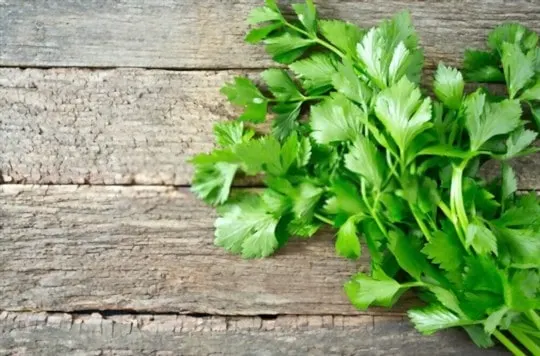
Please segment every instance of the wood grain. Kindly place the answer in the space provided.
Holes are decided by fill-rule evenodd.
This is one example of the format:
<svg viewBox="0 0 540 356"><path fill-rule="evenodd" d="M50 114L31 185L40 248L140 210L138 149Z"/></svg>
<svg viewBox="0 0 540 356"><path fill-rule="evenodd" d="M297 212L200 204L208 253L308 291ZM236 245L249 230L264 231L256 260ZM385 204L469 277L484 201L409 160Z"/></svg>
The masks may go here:
<svg viewBox="0 0 540 356"><path fill-rule="evenodd" d="M508 355L500 348L482 350L477 348L462 331L450 330L429 336L422 336L413 329L408 322L396 317L348 316L281 316L271 320L254 317L197 317L178 315L115 315L103 316L99 314L25 313L1 312L0 317L0 355L49 355L53 356L68 355L186 355L247 355L308 355L312 356L387 355Z"/></svg>
<svg viewBox="0 0 540 356"><path fill-rule="evenodd" d="M187 185L190 181L193 168L185 161L196 153L209 151L213 147L212 126L216 121L234 118L237 112L219 93L219 88L234 76L243 73L255 76L259 71L179 71L128 69L105 70L63 69L28 69L2 68L0 73L0 172L4 182L50 184L150 184ZM517 161L516 166L521 189L540 189L540 181L536 178L540 172L540 154Z"/></svg>
<svg viewBox="0 0 540 356"><path fill-rule="evenodd" d="M48 66L179 68L261 68L273 64L260 46L252 46L242 43L248 26L244 22L250 10L262 4L263 0L237 0L233 1L209 0L202 1L190 0L181 1L169 0L91 0L87 1L41 0L26 1L4 0L0 3L0 66ZM536 0L470 0L464 1L362 0L317 1L322 18L340 18L367 27L404 9L410 10L426 51L428 62L432 66L440 60L453 64L459 63L465 47L483 47L487 32L504 21L517 21L540 31L540 2Z"/></svg>
<svg viewBox="0 0 540 356"><path fill-rule="evenodd" d="M335 256L332 234L326 233L307 241L294 241L272 258L256 260L243 260L213 245L214 210L201 204L187 190L153 186L41 186L0 184L0 310L23 310L68 311L89 309L102 310L131 310L157 312L206 313L229 315L290 314L363 314L351 306L342 289L342 285L357 269L366 270L369 258L365 255L357 264ZM393 313L399 313L415 299L406 299ZM367 314L380 314L382 309L372 309Z"/></svg>

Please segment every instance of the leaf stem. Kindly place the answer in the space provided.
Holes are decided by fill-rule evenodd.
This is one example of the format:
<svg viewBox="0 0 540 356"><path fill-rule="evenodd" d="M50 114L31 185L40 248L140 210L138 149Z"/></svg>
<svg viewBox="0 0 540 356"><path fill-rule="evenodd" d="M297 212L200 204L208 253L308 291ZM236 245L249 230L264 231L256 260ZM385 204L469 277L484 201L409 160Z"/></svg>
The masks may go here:
<svg viewBox="0 0 540 356"><path fill-rule="evenodd" d="M311 34L292 24L285 20L283 23L288 27L301 34L302 34L317 43L333 52L337 55L342 58L346 58L346 55L334 46L329 43L324 41L321 39L315 34Z"/></svg>
<svg viewBox="0 0 540 356"><path fill-rule="evenodd" d="M540 346L537 344L523 332L510 327L509 332L522 344L534 355L540 355Z"/></svg>
<svg viewBox="0 0 540 356"><path fill-rule="evenodd" d="M300 103L308 101L321 100L323 100L327 98L327 96L319 95L321 96L303 96L300 98L287 100L288 103ZM283 101L274 98L270 98L269 97L268 102L273 103L281 102Z"/></svg>
<svg viewBox="0 0 540 356"><path fill-rule="evenodd" d="M331 226L334 226L334 222L331 220L315 212L314 217L323 222Z"/></svg>
<svg viewBox="0 0 540 356"><path fill-rule="evenodd" d="M524 353L513 343L503 334L498 330L494 330L493 334L506 348L516 356L526 356L526 354Z"/></svg>
<svg viewBox="0 0 540 356"><path fill-rule="evenodd" d="M407 288L416 287L425 287L429 285L421 281L416 281L414 282L409 282L401 284L401 287Z"/></svg>
<svg viewBox="0 0 540 356"><path fill-rule="evenodd" d="M456 216L458 222L454 224L464 247L468 251L464 236L466 235L469 223L463 198L463 172L469 161L474 156L469 156L461 162L459 166L453 168L450 193L450 202L452 214Z"/></svg>
<svg viewBox="0 0 540 356"><path fill-rule="evenodd" d="M432 236L430 232L424 222L418 215L416 211L413 206L409 203L409 206L418 225L420 229L426 238L428 242L432 240Z"/></svg>
<svg viewBox="0 0 540 356"><path fill-rule="evenodd" d="M377 196L375 197L373 206L371 206L367 200L365 188L365 186L361 186L362 194L363 197L366 205L367 206L371 216L375 221L377 225L381 231L388 240L389 237L388 232L379 217L376 210L380 199L380 191L377 192ZM363 184L363 179L362 182Z"/></svg>
<svg viewBox="0 0 540 356"><path fill-rule="evenodd" d="M444 201L440 200L438 203L438 206L441 210L451 222L455 223L457 220L456 216L453 214L448 206Z"/></svg>
<svg viewBox="0 0 540 356"><path fill-rule="evenodd" d="M534 323L536 327L540 330L540 316L532 309L528 310L525 313L528 317Z"/></svg>

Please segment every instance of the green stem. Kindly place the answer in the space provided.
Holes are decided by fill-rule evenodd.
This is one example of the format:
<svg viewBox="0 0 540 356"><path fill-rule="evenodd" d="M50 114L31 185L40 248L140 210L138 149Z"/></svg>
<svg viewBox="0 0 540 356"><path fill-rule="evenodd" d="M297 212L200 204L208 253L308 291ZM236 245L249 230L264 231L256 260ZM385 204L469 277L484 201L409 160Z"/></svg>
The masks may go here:
<svg viewBox="0 0 540 356"><path fill-rule="evenodd" d="M513 355L518 356L526 356L526 354L524 353L513 343L504 335L500 332L500 331L496 330L492 333Z"/></svg>
<svg viewBox="0 0 540 356"><path fill-rule="evenodd" d="M539 331L540 329L540 316L532 309L528 310L525 313L528 317L534 324Z"/></svg>
<svg viewBox="0 0 540 356"><path fill-rule="evenodd" d="M462 188L463 178L463 173L464 169L468 162L469 158L467 158L457 167L454 167L452 175L451 188L450 194L451 204L451 208L453 215L457 216L458 223L455 225L462 242L465 248L467 248L465 241L462 237L466 234L468 225L469 223L463 199L463 192Z"/></svg>
<svg viewBox="0 0 540 356"><path fill-rule="evenodd" d="M288 100L288 102L293 103L300 103L308 101L321 100L323 100L327 98L327 96L321 96L323 95L319 96L302 96L301 98ZM281 102L280 100L271 98L267 100L271 103Z"/></svg>
<svg viewBox="0 0 540 356"><path fill-rule="evenodd" d="M459 224L457 217L451 210L446 203L445 204L442 200L438 202L438 206L452 223L460 240L460 241L464 242L465 241L465 237Z"/></svg>
<svg viewBox="0 0 540 356"><path fill-rule="evenodd" d="M314 216L314 217L323 222L331 226L334 226L334 222L331 220L319 214L315 213Z"/></svg>
<svg viewBox="0 0 540 356"><path fill-rule="evenodd" d="M418 225L420 229L426 238L428 242L432 240L432 236L430 232L425 224L421 218L420 218L415 210L411 204L409 202L409 206Z"/></svg>
<svg viewBox="0 0 540 356"><path fill-rule="evenodd" d="M416 281L414 282L409 282L401 284L401 287L407 288L416 287L425 287L429 285L421 281Z"/></svg>
<svg viewBox="0 0 540 356"><path fill-rule="evenodd" d="M380 199L380 191L378 191L376 197L375 197L373 206L371 206L367 200L365 188L365 186L361 187L362 193L365 203L369 210L370 214L375 221L377 225L386 238L388 239L389 236L385 226L384 225L380 219L377 213L377 207L379 203Z"/></svg>
<svg viewBox="0 0 540 356"><path fill-rule="evenodd" d="M456 217L451 211L447 204L444 201L440 200L438 204L438 206L441 210L451 222L457 222L457 218Z"/></svg>
<svg viewBox="0 0 540 356"><path fill-rule="evenodd" d="M322 40L315 34L311 34L292 24L286 21L282 22L290 28L299 33L302 34L317 43L326 48L330 50L340 57L345 59L346 55L334 46L329 43Z"/></svg>
<svg viewBox="0 0 540 356"><path fill-rule="evenodd" d="M463 198L463 191L462 187L463 171L461 167L459 167L454 169L454 174L452 175L451 192L453 207L453 209L457 216L459 222L461 223L464 229L468 224L468 219L465 208Z"/></svg>
<svg viewBox="0 0 540 356"><path fill-rule="evenodd" d="M540 355L540 346L538 345L524 333L522 331L514 329L515 328L510 327L509 331L515 338L516 339L522 344L534 355Z"/></svg>

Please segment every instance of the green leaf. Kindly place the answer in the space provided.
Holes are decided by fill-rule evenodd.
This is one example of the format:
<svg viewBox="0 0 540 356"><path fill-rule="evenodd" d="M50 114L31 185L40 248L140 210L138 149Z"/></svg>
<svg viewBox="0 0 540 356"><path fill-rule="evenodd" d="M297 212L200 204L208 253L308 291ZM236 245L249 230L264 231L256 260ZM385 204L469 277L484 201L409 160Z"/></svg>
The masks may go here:
<svg viewBox="0 0 540 356"><path fill-rule="evenodd" d="M464 82L462 74L456 69L444 66L443 64L439 64L438 68L435 74L434 87L434 91L438 99L442 101L446 106L452 109L460 109L464 88Z"/></svg>
<svg viewBox="0 0 540 356"><path fill-rule="evenodd" d="M216 220L215 225L216 230L215 235L215 244L224 248L234 253L241 254L245 258L255 258L266 257L273 253L278 246L278 242L275 232L278 221L273 215L268 213L260 197L256 196L248 196L243 198L240 202L230 206L223 215Z"/></svg>
<svg viewBox="0 0 540 356"><path fill-rule="evenodd" d="M488 44L490 48L500 51L503 49L505 43L514 44L518 44L522 48L526 50L532 49L537 46L538 39L538 35L520 24L512 23L505 23L492 30L488 37Z"/></svg>
<svg viewBox="0 0 540 356"><path fill-rule="evenodd" d="M271 212L274 216L279 217L285 214L289 210L291 206L290 201L288 197L273 189L269 188L264 190L261 196L262 201L267 208L269 212Z"/></svg>
<svg viewBox="0 0 540 356"><path fill-rule="evenodd" d="M530 146L537 136L537 133L529 130L518 129L512 133L506 141L507 151L505 155L504 154L505 159L510 159L516 157L529 146Z"/></svg>
<svg viewBox="0 0 540 356"><path fill-rule="evenodd" d="M351 216L339 229L337 234L337 238L335 246L337 254L343 257L351 259L356 259L360 257L361 251L361 247L360 242L358 236L357 225L358 216Z"/></svg>
<svg viewBox="0 0 540 356"><path fill-rule="evenodd" d="M529 229L521 229L497 228L497 232L501 247L501 259L510 261L510 265L515 268L538 268L540 265L540 232ZM539 218L538 213L535 218Z"/></svg>
<svg viewBox="0 0 540 356"><path fill-rule="evenodd" d="M419 241L411 236L405 236L404 233L398 230L389 231L389 242L388 247L398 262L401 268L417 280L421 280L423 275L426 273L431 274L432 270L431 266L424 255L420 251L420 245Z"/></svg>
<svg viewBox="0 0 540 356"><path fill-rule="evenodd" d="M385 88L399 81L405 76L410 80L417 84L423 64L423 55L421 51L417 49L418 39L413 27L409 13L405 12L401 12L396 15L390 20L385 21L377 28L370 29L357 46L357 54L371 80L381 89Z"/></svg>
<svg viewBox="0 0 540 356"><path fill-rule="evenodd" d="M521 101L522 100L533 100L540 101L540 79L538 79L534 85L527 89L523 91L523 92L520 96Z"/></svg>
<svg viewBox="0 0 540 356"><path fill-rule="evenodd" d="M296 75L302 81L304 89L311 95L323 93L331 89L332 81L332 77L337 71L336 67L337 63L336 59L332 55L321 53L316 53L305 59L299 60L289 65L289 67Z"/></svg>
<svg viewBox="0 0 540 356"><path fill-rule="evenodd" d="M244 112L238 119L242 121L248 121L256 123L259 123L264 121L266 117L268 101L254 84L248 78L240 77L236 77L233 83L228 83L221 89L221 93L227 96L230 102L236 105L242 106L246 109Z"/></svg>
<svg viewBox="0 0 540 356"><path fill-rule="evenodd" d="M278 176L285 175L289 169L292 163L291 158L287 159L287 154L289 157L294 156L295 151L289 153L286 145L282 148L276 138L272 136L266 136L259 139L239 144L234 147L234 151L237 156L241 158L242 168L248 175L254 175L263 172L267 172L272 175Z"/></svg>
<svg viewBox="0 0 540 356"><path fill-rule="evenodd" d="M194 175L192 181L191 191L199 198L212 205L219 205L224 203L228 198L230 193L230 189L239 165L222 162L218 163L212 164L196 164Z"/></svg>
<svg viewBox="0 0 540 356"><path fill-rule="evenodd" d="M480 348L488 348L494 346L494 343L489 335L485 332L481 326L477 325L472 325L468 326L464 326L464 328L473 342Z"/></svg>
<svg viewBox="0 0 540 356"><path fill-rule="evenodd" d="M230 163L240 163L240 158L233 152L229 149L217 149L209 153L202 153L195 156L191 158L190 162L195 165L214 164L223 162Z"/></svg>
<svg viewBox="0 0 540 356"><path fill-rule="evenodd" d="M417 330L425 335L429 335L440 330L458 326L463 326L472 324L473 322L469 320L460 318L449 310L442 306L438 305L433 305L420 309L412 309L406 312Z"/></svg>
<svg viewBox="0 0 540 356"><path fill-rule="evenodd" d="M502 164L502 194L501 199L503 201L513 195L517 190L517 179L514 171L510 165L504 162Z"/></svg>
<svg viewBox="0 0 540 356"><path fill-rule="evenodd" d="M336 179L331 183L330 190L333 195L329 200L328 198L324 210L330 214L336 214L343 213L348 216L352 216L361 213L365 211L365 207L362 203L362 198L357 187L350 182L343 179Z"/></svg>
<svg viewBox="0 0 540 356"><path fill-rule="evenodd" d="M314 41L310 39L306 39L296 34L286 32L275 37L267 38L264 42L266 45L266 50L273 58L276 62L286 64L292 63L294 61L302 55L308 47L313 45Z"/></svg>
<svg viewBox="0 0 540 356"><path fill-rule="evenodd" d="M361 39L365 32L365 31L352 23L336 20L323 20L318 22L322 34L330 43L349 56L355 56L356 52L356 45Z"/></svg>
<svg viewBox="0 0 540 356"><path fill-rule="evenodd" d="M380 189L386 177L386 163L381 153L377 149L375 145L367 138L363 136L358 136L353 143L349 151L345 156L345 167L349 170L362 176L371 185L376 189Z"/></svg>
<svg viewBox="0 0 540 356"><path fill-rule="evenodd" d="M469 49L465 51L463 68L465 79L474 82L503 82L505 79L504 75L500 68L500 60L497 56L490 52L471 50Z"/></svg>
<svg viewBox="0 0 540 356"><path fill-rule="evenodd" d="M275 21L279 21L283 18L280 13L274 9L269 7L257 7L252 10L248 16L247 21L248 24L257 24L262 22Z"/></svg>
<svg viewBox="0 0 540 356"><path fill-rule="evenodd" d="M531 227L540 226L540 204L535 192L529 193L531 194L521 196L515 206L504 212L504 214L496 221L497 225L501 225L507 227L520 227L518 226Z"/></svg>
<svg viewBox="0 0 540 356"><path fill-rule="evenodd" d="M298 89L296 85L290 77L284 70L278 69L268 69L261 73L261 76L276 99L280 101L294 100L301 99L302 95Z"/></svg>
<svg viewBox="0 0 540 356"><path fill-rule="evenodd" d="M264 26L257 28L251 29L245 37L245 41L249 43L254 44L258 43L265 39L273 32L283 26L283 24L279 22L278 23L274 23Z"/></svg>
<svg viewBox="0 0 540 356"><path fill-rule="evenodd" d="M422 132L430 127L431 111L431 101L428 97L423 99L419 89L411 82L407 79L403 78L396 84L391 87L380 92L376 100L375 111L378 118L384 125L402 152L405 152L408 146L415 137Z"/></svg>
<svg viewBox="0 0 540 356"><path fill-rule="evenodd" d="M316 142L322 144L327 144L339 141L352 141L361 133L362 123L367 120L366 114L343 95L338 93L333 93L329 98L318 104L311 107L311 113L310 120L312 131L311 135Z"/></svg>
<svg viewBox="0 0 540 356"><path fill-rule="evenodd" d="M540 275L537 269L531 269L527 270L517 270L510 278L508 289L509 293L505 293L506 300L506 304L516 311L526 311L532 309L540 309Z"/></svg>
<svg viewBox="0 0 540 356"><path fill-rule="evenodd" d="M277 12L280 12L278 5L276 1L277 0L265 0L265 6Z"/></svg>
<svg viewBox="0 0 540 356"><path fill-rule="evenodd" d="M509 310L507 306L503 305L498 309L490 314L484 323L484 329L486 333L490 335L494 332L501 322L501 321L505 315Z"/></svg>
<svg viewBox="0 0 540 356"><path fill-rule="evenodd" d="M298 137L296 133L292 133L291 135L287 137L281 148L280 157L281 165L286 170L295 164L297 155L299 142L298 141Z"/></svg>
<svg viewBox="0 0 540 356"><path fill-rule="evenodd" d="M353 276L344 286L346 294L353 305L360 310L364 310L373 305L388 307L392 306L402 293L404 291L399 283L383 274L382 270L378 272L379 279L377 280L370 277L360 272Z"/></svg>
<svg viewBox="0 0 540 356"><path fill-rule="evenodd" d="M299 220L293 220L288 226L288 233L291 235L306 238L312 237L320 228L322 224L316 223L309 223L304 219Z"/></svg>
<svg viewBox="0 0 540 356"><path fill-rule="evenodd" d="M471 151L477 151L486 142L491 138L495 136L509 133L518 127L522 111L519 101L515 100L506 100L496 103L486 103L486 96L478 91L469 96L465 101L466 119L465 124L470 136L471 144Z"/></svg>
<svg viewBox="0 0 540 356"><path fill-rule="evenodd" d="M226 148L238 143L242 143L245 138L244 133L244 126L243 122L231 121L226 122L221 122L214 125L214 132L218 145L224 148ZM247 138L249 138L251 134L248 134Z"/></svg>
<svg viewBox="0 0 540 356"><path fill-rule="evenodd" d="M313 215L315 209L321 198L324 191L320 188L308 182L303 182L296 188L296 192L293 197L293 207L292 209L296 219L311 219Z"/></svg>
<svg viewBox="0 0 540 356"><path fill-rule="evenodd" d="M524 54L518 44L502 43L502 62L506 81L510 98L513 99L517 94L528 82L534 75L534 60Z"/></svg>
<svg viewBox="0 0 540 356"><path fill-rule="evenodd" d="M297 154L297 163L298 167L303 167L307 165L308 165L311 155L311 145L310 141L308 137L302 137L300 140L298 149Z"/></svg>
<svg viewBox="0 0 540 356"><path fill-rule="evenodd" d="M441 304L445 307L459 316L463 316L463 313L459 305L459 301L455 294L450 290L438 286L433 285L429 286L429 291L432 292L440 304Z"/></svg>
<svg viewBox="0 0 540 356"><path fill-rule="evenodd" d="M293 4L292 6L297 15L299 20L307 31L312 34L316 33L317 27L317 16L316 9L314 5L312 0L306 0L305 4Z"/></svg>
<svg viewBox="0 0 540 356"><path fill-rule="evenodd" d="M301 102L298 103L283 103L273 106L272 111L277 114L272 122L272 131L274 135L278 140L282 141L298 129L298 122L297 120L300 114L301 106Z"/></svg>
<svg viewBox="0 0 540 356"><path fill-rule="evenodd" d="M431 240L425 245L421 251L425 254L436 264L440 265L441 268L447 271L454 271L460 269L463 264L463 257L466 253L459 239L453 230L452 226L447 223L443 226L443 230L434 232Z"/></svg>
<svg viewBox="0 0 540 356"><path fill-rule="evenodd" d="M344 60L343 63L337 66L337 72L332 77L332 84L336 90L351 100L362 105L363 108L367 108L372 96L372 92L365 82L359 79L355 72L351 62Z"/></svg>
<svg viewBox="0 0 540 356"><path fill-rule="evenodd" d="M385 214L391 222L401 222L410 214L409 209L405 200L398 196L394 194L390 193L381 193L380 199L386 208Z"/></svg>
<svg viewBox="0 0 540 356"><path fill-rule="evenodd" d="M497 255L498 251L497 246L497 240L493 232L480 222L478 222L469 224L466 233L466 243L467 247L472 246L477 253L481 255L486 255L490 253Z"/></svg>
<svg viewBox="0 0 540 356"><path fill-rule="evenodd" d="M500 270L492 259L486 256L471 256L465 257L465 265L467 266L464 277L464 287L470 291L487 292L494 294L501 295L503 294L503 285L502 280L503 272Z"/></svg>
<svg viewBox="0 0 540 356"><path fill-rule="evenodd" d="M460 149L450 145L430 145L416 154L419 155L430 155L447 157L456 158L466 158L469 154L469 152Z"/></svg>

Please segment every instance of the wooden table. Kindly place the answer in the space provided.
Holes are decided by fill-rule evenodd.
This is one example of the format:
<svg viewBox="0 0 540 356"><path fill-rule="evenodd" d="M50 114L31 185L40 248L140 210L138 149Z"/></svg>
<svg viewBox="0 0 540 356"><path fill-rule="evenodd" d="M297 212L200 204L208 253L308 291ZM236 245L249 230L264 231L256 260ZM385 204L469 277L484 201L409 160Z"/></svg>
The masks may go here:
<svg viewBox="0 0 540 356"><path fill-rule="evenodd" d="M199 202L188 192L192 168L185 162L189 156L212 148L212 123L234 117L236 112L217 91L224 82L239 74L255 75L272 63L261 47L243 44L246 14L263 1L251 0L0 0L0 179L0 355L401 355L502 354L501 349L478 350L461 331L453 330L428 337L420 336L402 316L406 307L417 302L410 297L391 311L375 308L363 313L351 307L340 286L353 272L368 266L366 257L356 264L334 256L331 233L323 234L308 242L295 241L271 259L245 261L213 246L213 210ZM536 0L396 1L379 0L361 1L330 0L318 2L323 17L343 18L367 27L403 8L410 9L426 50L428 68L433 69L438 61L458 66L465 47L482 47L487 31L504 20L515 20L540 31L540 2ZM540 189L540 160L538 156L520 161L517 167L521 189Z"/></svg>

